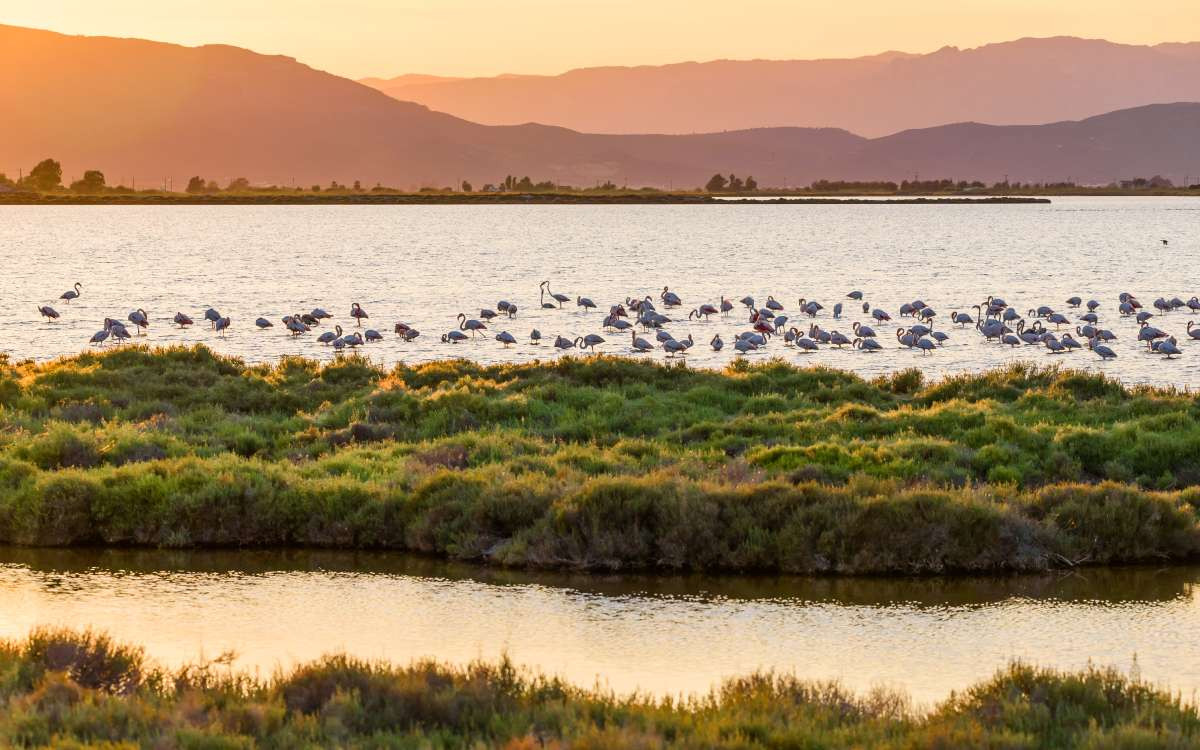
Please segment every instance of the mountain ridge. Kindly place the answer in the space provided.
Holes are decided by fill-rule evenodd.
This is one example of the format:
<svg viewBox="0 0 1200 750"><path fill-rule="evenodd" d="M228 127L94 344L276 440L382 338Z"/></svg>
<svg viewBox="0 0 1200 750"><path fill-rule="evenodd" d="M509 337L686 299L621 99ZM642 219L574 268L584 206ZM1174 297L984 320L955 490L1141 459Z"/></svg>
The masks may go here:
<svg viewBox="0 0 1200 750"><path fill-rule="evenodd" d="M163 183L181 188L193 174L223 183L243 175L253 182L304 187L333 180L405 187L458 185L464 178L479 186L511 174L579 186L609 181L619 185L689 188L704 184L714 172L754 175L762 186L802 185L817 179L903 179L912 177L997 180L1103 182L1134 176L1200 174L1200 104L1184 103L1140 107L1081 120L1029 126L1002 126L958 123L867 138L840 127L766 127L687 135L590 134L548 124L482 125L414 103L397 101L370 87L312 68L284 55L264 55L224 44L193 47L111 37L82 37L0 25L0 127L0 170L12 176L48 156L62 161L68 182L86 169L102 169L112 184L136 179L141 187Z"/></svg>
<svg viewBox="0 0 1200 750"><path fill-rule="evenodd" d="M861 57L802 60L716 60L655 65L578 68L551 76L473 77L411 85L401 81L373 79L371 85L400 100L411 100L480 123L552 122L583 132L632 133L690 133L775 125L842 127L872 138L908 129L973 119L999 124L1032 124L1083 118L1109 111L1165 101L1200 100L1200 42L1171 42L1154 45L1119 44L1104 40L1059 36L1027 37L962 49L948 45L924 55L891 51Z"/></svg>

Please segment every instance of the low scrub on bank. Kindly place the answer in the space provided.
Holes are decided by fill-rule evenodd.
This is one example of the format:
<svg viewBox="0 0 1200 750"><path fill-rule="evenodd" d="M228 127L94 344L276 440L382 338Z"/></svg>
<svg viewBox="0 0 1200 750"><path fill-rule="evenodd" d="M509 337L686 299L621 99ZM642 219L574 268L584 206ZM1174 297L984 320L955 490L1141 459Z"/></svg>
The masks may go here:
<svg viewBox="0 0 1200 750"><path fill-rule="evenodd" d="M0 643L0 743L7 747L168 747L191 748L305 747L580 748L774 748L929 747L1078 748L1193 747L1200 742L1200 712L1177 697L1108 669L1066 673L1015 664L929 710L915 710L903 694L883 689L857 696L838 685L765 672L729 680L709 692L673 699L615 695L596 689L582 689L521 670L506 661L454 667L426 661L403 667L332 655L261 681L232 670L225 659L169 671L149 665L141 651L86 631L38 630L22 641Z"/></svg>
<svg viewBox="0 0 1200 750"><path fill-rule="evenodd" d="M1200 555L1200 400L1188 393L1122 386L1097 374L1019 366L927 384L913 369L871 381L828 368L736 363L722 373L603 357L492 367L459 360L383 370L354 357L325 365L289 358L276 365L247 365L198 347L89 353L41 364L0 361L0 543L37 545L306 546L403 549L510 565L852 573L1024 570L1064 564L1185 559Z"/></svg>

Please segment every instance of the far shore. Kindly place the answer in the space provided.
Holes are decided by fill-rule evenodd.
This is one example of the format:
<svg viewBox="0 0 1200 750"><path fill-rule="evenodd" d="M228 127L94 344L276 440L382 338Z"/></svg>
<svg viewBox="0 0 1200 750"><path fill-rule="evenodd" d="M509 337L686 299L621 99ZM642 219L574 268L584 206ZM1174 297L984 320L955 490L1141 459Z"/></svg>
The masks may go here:
<svg viewBox="0 0 1200 750"><path fill-rule="evenodd" d="M334 193L285 192L196 195L176 193L52 194L18 193L0 194L0 205L375 205L452 205L645 204L763 205L830 204L886 205L906 204L937 205L1047 204L1050 198L1035 196L981 196L977 197L938 195L923 196L901 195L856 196L762 195L732 195L654 192L604 193Z"/></svg>

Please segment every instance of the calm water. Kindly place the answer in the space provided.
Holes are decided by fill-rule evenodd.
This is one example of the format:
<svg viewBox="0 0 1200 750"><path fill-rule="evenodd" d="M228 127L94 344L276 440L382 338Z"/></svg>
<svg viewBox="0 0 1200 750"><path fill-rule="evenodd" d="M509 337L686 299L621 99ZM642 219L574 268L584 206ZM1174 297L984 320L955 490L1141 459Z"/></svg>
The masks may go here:
<svg viewBox="0 0 1200 750"><path fill-rule="evenodd" d="M876 326L887 351L877 354L829 349L807 356L773 342L764 355L849 368L868 375L916 365L933 375L974 370L1020 359L1085 366L1131 381L1200 387L1200 348L1189 349L1184 311L1155 321L1180 339L1185 355L1169 362L1135 345L1135 323L1116 317L1116 295L1130 290L1149 307L1153 298L1200 294L1195 258L1200 247L1200 198L1062 198L1049 205L943 206L696 206L0 207L0 262L7 271L0 283L0 351L21 358L78 353L107 316L123 319L133 308L147 309L153 322L146 343L204 343L251 360L270 360L285 354L332 357L311 335L295 339L284 333L279 317L321 305L348 327L350 302L360 302L388 340L365 348L367 356L386 364L462 355L490 362L556 357L551 347L526 344L528 332L537 327L548 338L600 332L601 312L538 309L538 282L548 278L556 292L591 297L602 309L631 295L656 294L668 284L688 306L751 294L761 302L771 293L793 312L798 296L821 301L826 307L817 323L846 332L863 315L849 300L844 321L832 321L828 310L852 288L895 315L900 304L920 297L938 310L940 327L948 328L950 311L967 309L994 293L1023 311L1045 303L1059 309L1072 294L1102 301L1102 325L1117 333L1118 361L1103 363L1086 351L1055 357L1039 346L1012 350L984 344L974 331L952 332L949 344L930 357L896 347L895 324ZM502 298L520 306L516 320L496 321L489 334L508 329L523 342L510 350L491 339L451 346L438 341L462 311L473 317ZM697 366L722 366L733 358L730 347L717 356L704 345L717 331L727 340L747 327L740 305L736 318L670 326L676 338L692 333L699 342L687 359ZM182 332L168 323L177 310L198 319L209 305L232 317L234 328L223 341L202 326ZM405 345L390 333L397 320L422 330L419 340ZM67 306L56 299L77 280L85 284L82 298ZM629 336L613 333L603 351L629 354ZM35 307L51 303L64 315L57 323L41 322ZM252 324L260 314L276 322L276 329L260 333Z"/></svg>
<svg viewBox="0 0 1200 750"><path fill-rule="evenodd" d="M588 686L598 683L622 692L639 689L661 694L701 691L724 677L768 667L814 678L837 678L858 690L880 685L903 688L924 705L991 674L1014 657L1075 670L1091 662L1133 671L1194 698L1200 681L1200 568L1089 570L1074 575L970 579L867 579L620 577L520 574L385 555L332 553L37 551L0 548L0 636L19 637L37 624L90 625L143 645L160 663L177 664L233 649L240 655L236 665L263 673L335 650L403 662L428 655L457 663L508 653L516 661Z"/></svg>

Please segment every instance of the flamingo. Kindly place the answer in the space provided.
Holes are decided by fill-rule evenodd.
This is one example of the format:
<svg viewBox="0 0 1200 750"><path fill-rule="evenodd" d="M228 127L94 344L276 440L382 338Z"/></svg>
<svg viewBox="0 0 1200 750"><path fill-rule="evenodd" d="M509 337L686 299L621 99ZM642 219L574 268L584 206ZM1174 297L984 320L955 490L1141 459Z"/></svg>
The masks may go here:
<svg viewBox="0 0 1200 750"><path fill-rule="evenodd" d="M51 321L59 318L60 314L49 305L38 306L39 314Z"/></svg>
<svg viewBox="0 0 1200 750"><path fill-rule="evenodd" d="M594 352L597 345L605 342L604 338L596 334L588 334L585 336L576 338L575 345L582 349L590 349Z"/></svg>
<svg viewBox="0 0 1200 750"><path fill-rule="evenodd" d="M188 316L178 311L173 318L173 322L181 328L193 325L193 320Z"/></svg>
<svg viewBox="0 0 1200 750"><path fill-rule="evenodd" d="M1174 336L1158 342L1156 351L1164 355L1167 360L1182 353L1178 347Z"/></svg>
<svg viewBox="0 0 1200 750"><path fill-rule="evenodd" d="M327 345L342 337L343 328L339 325L335 325L335 331L325 331L317 337L317 341Z"/></svg>
<svg viewBox="0 0 1200 750"><path fill-rule="evenodd" d="M758 345L749 339L743 337L735 338L734 344L734 348L738 355L744 355L749 352L758 350Z"/></svg>
<svg viewBox="0 0 1200 750"><path fill-rule="evenodd" d="M144 335L144 329L149 326L149 322L148 317L144 309L139 308L128 315L128 320L133 323L134 323L138 330L138 335Z"/></svg>
<svg viewBox="0 0 1200 750"><path fill-rule="evenodd" d="M668 357L674 357L681 354L686 354L687 348L689 347L682 342L673 338L670 338L662 342L663 348L668 354Z"/></svg>
<svg viewBox="0 0 1200 750"><path fill-rule="evenodd" d="M467 319L465 313L461 313L457 316L460 330L469 330L473 339L477 332L488 329L486 325L480 321L475 319Z"/></svg>
<svg viewBox="0 0 1200 750"><path fill-rule="evenodd" d="M549 296L557 302L560 309L563 303L570 301L569 297L566 295L552 292L549 287L549 281L542 281L543 294ZM543 302L543 308L553 308L553 305Z"/></svg>
<svg viewBox="0 0 1200 750"><path fill-rule="evenodd" d="M60 294L60 299L64 300L69 304L74 299L80 297L82 287L81 283L76 282L72 289L68 290L61 295Z"/></svg>
<svg viewBox="0 0 1200 750"><path fill-rule="evenodd" d="M350 316L355 318L358 326L362 326L362 320L369 318L369 316L359 303L355 302L352 305L350 312Z"/></svg>
<svg viewBox="0 0 1200 750"><path fill-rule="evenodd" d="M1110 348L1104 344L1098 343L1096 339L1089 339L1089 346L1102 360L1113 359L1117 358L1116 353Z"/></svg>

